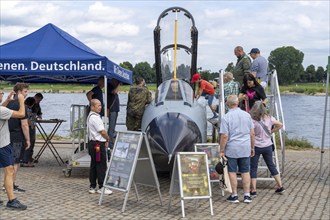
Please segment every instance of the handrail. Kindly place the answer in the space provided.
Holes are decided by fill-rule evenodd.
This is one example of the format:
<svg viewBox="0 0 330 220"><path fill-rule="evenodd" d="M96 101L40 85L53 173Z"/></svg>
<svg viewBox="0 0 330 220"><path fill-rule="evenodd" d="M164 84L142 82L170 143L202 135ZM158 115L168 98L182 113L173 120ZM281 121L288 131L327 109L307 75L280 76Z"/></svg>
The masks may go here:
<svg viewBox="0 0 330 220"><path fill-rule="evenodd" d="M280 92L279 88L278 77L276 69L275 69L271 72L270 77L271 77L270 84L270 93L271 91L270 98L270 103L269 107L270 110L270 114L276 118L276 119L281 121L283 125L279 132L280 141L281 149L281 154L282 158L281 163L282 161L281 170L282 174L284 172L285 164L285 139L283 134L285 131L285 122L282 105Z"/></svg>

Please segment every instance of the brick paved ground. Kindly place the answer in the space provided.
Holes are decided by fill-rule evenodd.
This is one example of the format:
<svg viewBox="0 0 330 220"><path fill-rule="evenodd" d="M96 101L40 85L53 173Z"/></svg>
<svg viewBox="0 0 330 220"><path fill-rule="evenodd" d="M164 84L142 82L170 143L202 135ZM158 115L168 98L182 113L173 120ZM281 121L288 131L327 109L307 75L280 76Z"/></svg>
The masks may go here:
<svg viewBox="0 0 330 220"><path fill-rule="evenodd" d="M181 209L178 195L173 196L171 213L167 215L167 206L169 199L169 179L164 177L159 178L164 205L160 205L158 194L152 187L137 186L141 199L138 203L133 190L131 190L125 213L120 213L124 197L123 193L116 191L111 195L104 197L102 206L98 206L99 194L88 194L88 169L73 169L71 177L65 178L62 172L63 166L59 166L47 148L35 168L21 168L18 175L17 184L28 191L24 193L16 194L20 201L28 205L28 209L24 211L16 211L8 210L4 206L0 207L0 219L106 219L181 219ZM227 194L223 198L217 186L213 187L213 197L214 216L210 216L209 204L207 200L199 202L197 209L192 201L186 202L186 219L317 219L330 219L329 186L329 162L330 150L324 154L324 179L319 181L320 152L314 150L310 151L286 151L286 165L283 180L284 185L287 190L283 196L274 194L275 183L271 181L258 182L258 195L250 205L242 202L238 204L231 204L225 201ZM58 147L61 156L66 160L70 158L73 149L66 147ZM1 190L0 198L6 201L6 195ZM3 171L1 171L1 182L3 179Z"/></svg>

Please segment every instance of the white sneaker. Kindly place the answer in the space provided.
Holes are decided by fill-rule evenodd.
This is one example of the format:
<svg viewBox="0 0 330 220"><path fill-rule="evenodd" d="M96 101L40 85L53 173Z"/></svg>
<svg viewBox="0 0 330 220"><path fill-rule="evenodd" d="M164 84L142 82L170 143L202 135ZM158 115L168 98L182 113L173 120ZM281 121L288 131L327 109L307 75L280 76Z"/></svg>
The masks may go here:
<svg viewBox="0 0 330 220"><path fill-rule="evenodd" d="M96 193L96 189L94 188L90 188L89 191L90 194L95 194Z"/></svg>
<svg viewBox="0 0 330 220"><path fill-rule="evenodd" d="M107 195L113 194L112 193L112 191L110 189L106 188L104 190L104 194ZM98 190L97 189L97 193L101 194L103 189L103 187Z"/></svg>

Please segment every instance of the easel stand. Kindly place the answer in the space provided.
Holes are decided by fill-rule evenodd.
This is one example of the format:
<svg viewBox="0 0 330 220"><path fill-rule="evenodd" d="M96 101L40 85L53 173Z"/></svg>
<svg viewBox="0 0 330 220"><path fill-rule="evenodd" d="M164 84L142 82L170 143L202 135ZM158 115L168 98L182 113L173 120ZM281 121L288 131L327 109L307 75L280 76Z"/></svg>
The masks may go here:
<svg viewBox="0 0 330 220"><path fill-rule="evenodd" d="M181 204L182 212L182 217L185 218L185 211L184 204L185 200L193 199L208 199L210 204L210 212L212 216L213 214L212 195L209 174L209 172L206 153L198 152L180 152L176 154L174 163L171 182L170 189L170 195L168 207L168 213L169 213L171 206L172 195L175 193L180 193ZM196 200L195 205L197 209L197 204L198 200Z"/></svg>
<svg viewBox="0 0 330 220"><path fill-rule="evenodd" d="M99 201L100 206L102 203L105 188L120 191L125 193L125 196L121 212L123 213L125 210L131 187L133 182L137 200L138 202L140 200L138 195L137 184L153 187L157 188L161 205L163 205L159 182L156 173L153 160L150 149L149 143L145 133L139 132L118 132L113 151L105 178L104 185Z"/></svg>

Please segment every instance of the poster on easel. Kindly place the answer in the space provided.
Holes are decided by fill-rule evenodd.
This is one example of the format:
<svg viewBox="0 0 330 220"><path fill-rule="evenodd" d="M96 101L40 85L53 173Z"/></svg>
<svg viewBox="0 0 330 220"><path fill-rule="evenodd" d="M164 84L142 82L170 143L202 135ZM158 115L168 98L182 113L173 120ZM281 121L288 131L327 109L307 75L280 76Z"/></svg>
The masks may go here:
<svg viewBox="0 0 330 220"><path fill-rule="evenodd" d="M212 195L210 183L209 171L208 167L207 156L205 152L178 152L176 155L173 168L170 189L170 197L168 207L168 212L170 211L171 205L172 195L179 191L181 199L182 217L185 217L184 200L191 199L209 199L210 205L211 215L213 215Z"/></svg>
<svg viewBox="0 0 330 220"><path fill-rule="evenodd" d="M132 183L134 187L137 199L139 201L139 197L136 185L140 184L157 188L161 204L162 206L162 200L159 182L156 173L150 149L149 143L146 137L145 133L140 132L126 131L124 132L118 131L112 154L106 174L105 180L103 186L110 189L120 191L126 193L122 210L124 213ZM101 205L104 194L104 189L99 200L99 205ZM144 178L140 178L142 173Z"/></svg>
<svg viewBox="0 0 330 220"><path fill-rule="evenodd" d="M105 184L103 185L122 190L127 191L132 170L134 163L136 160L138 155L137 153L140 149L141 143L143 137L141 133L125 133L119 132L116 141L108 170L105 180Z"/></svg>
<svg viewBox="0 0 330 220"><path fill-rule="evenodd" d="M202 144L195 144L194 147L195 148L195 152L205 152L207 155L208 159L208 163L210 179L211 182L219 182L219 174L216 172L215 167L219 162L220 160L219 158L220 148L219 144L215 143L204 143Z"/></svg>

